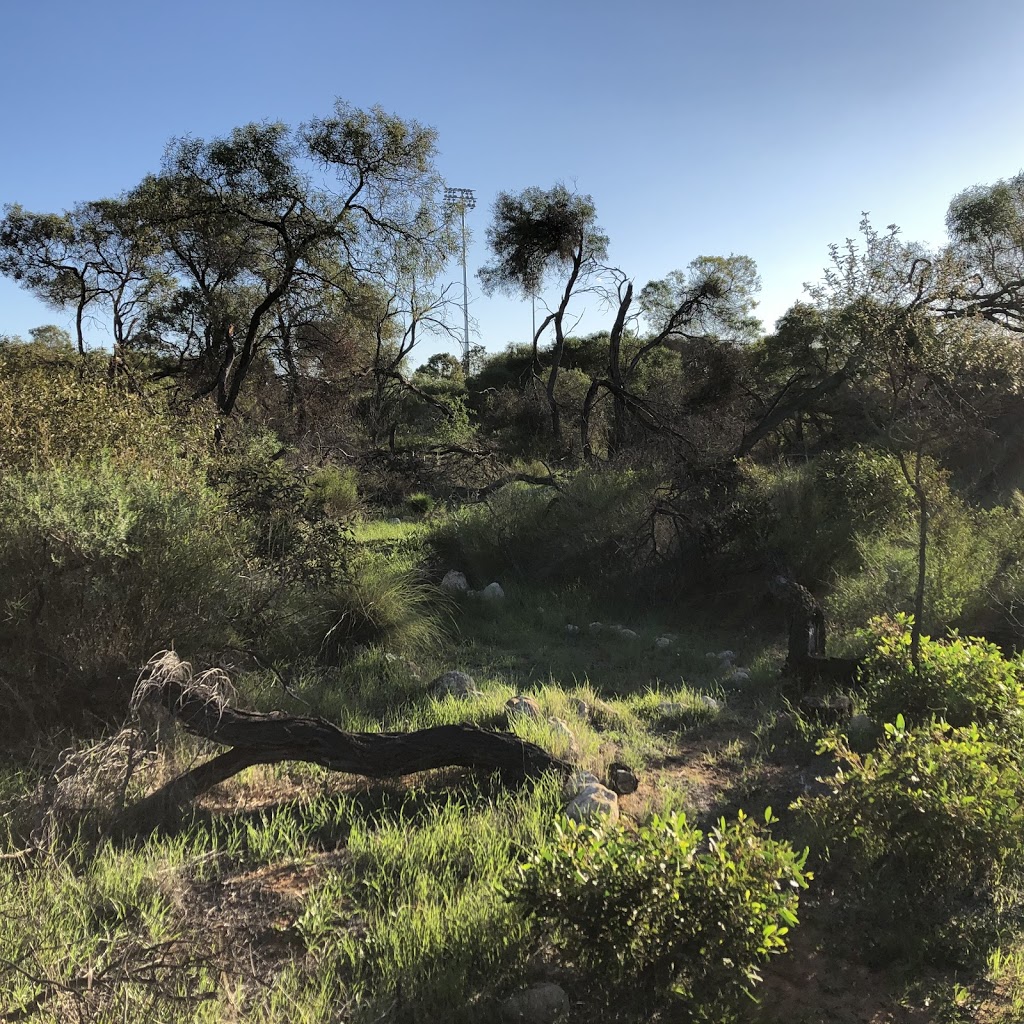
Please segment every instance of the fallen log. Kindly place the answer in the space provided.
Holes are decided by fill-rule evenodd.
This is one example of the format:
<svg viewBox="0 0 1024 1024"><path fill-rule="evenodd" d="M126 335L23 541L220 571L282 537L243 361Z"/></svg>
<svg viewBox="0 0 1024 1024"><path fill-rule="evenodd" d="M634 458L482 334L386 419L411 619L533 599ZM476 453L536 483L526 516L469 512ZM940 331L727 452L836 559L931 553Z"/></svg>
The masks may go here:
<svg viewBox="0 0 1024 1024"><path fill-rule="evenodd" d="M125 810L121 823L122 830L138 830L180 808L214 786L253 765L298 761L375 779L395 778L435 768L460 767L496 772L509 782L538 777L549 770L567 776L573 766L508 732L489 731L469 724L439 726L410 732L345 732L323 718L291 715L281 712L260 713L230 706L219 683L225 679L221 673L193 677L190 665L168 652L149 666L133 696L133 710L139 711L145 704L159 703L188 733L231 748L182 774Z"/></svg>

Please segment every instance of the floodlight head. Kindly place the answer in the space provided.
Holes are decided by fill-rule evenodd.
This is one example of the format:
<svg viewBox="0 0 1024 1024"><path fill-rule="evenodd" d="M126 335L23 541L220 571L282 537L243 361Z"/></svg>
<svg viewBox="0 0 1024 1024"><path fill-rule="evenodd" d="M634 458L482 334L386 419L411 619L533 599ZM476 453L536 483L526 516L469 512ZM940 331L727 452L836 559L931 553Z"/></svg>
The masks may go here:
<svg viewBox="0 0 1024 1024"><path fill-rule="evenodd" d="M475 195L473 189L465 188L445 187L444 197L446 204L460 206L466 209L474 209L476 205Z"/></svg>

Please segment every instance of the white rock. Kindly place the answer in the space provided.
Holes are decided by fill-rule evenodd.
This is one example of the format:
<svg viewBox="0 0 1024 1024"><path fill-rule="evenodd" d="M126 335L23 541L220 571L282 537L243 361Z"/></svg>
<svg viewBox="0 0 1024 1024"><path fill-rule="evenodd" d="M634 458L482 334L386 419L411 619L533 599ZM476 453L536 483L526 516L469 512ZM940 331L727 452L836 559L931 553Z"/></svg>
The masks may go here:
<svg viewBox="0 0 1024 1024"><path fill-rule="evenodd" d="M597 634L601 632L604 627L602 623L598 621L589 623L588 630L591 634Z"/></svg>
<svg viewBox="0 0 1024 1024"><path fill-rule="evenodd" d="M660 636L655 639L654 644L655 647L664 649L670 647L673 643L672 639L666 636Z"/></svg>
<svg viewBox="0 0 1024 1024"><path fill-rule="evenodd" d="M720 701L706 694L702 694L700 697L700 701L709 709L717 713L721 711L723 706Z"/></svg>
<svg viewBox="0 0 1024 1024"><path fill-rule="evenodd" d="M619 811L617 794L600 783L589 783L565 806L565 813L572 820L579 822L588 822L602 817L612 822L617 820Z"/></svg>
<svg viewBox="0 0 1024 1024"><path fill-rule="evenodd" d="M638 638L638 634L633 630L621 625L615 625L608 628L612 632L613 632L622 639L629 640L634 640Z"/></svg>
<svg viewBox="0 0 1024 1024"><path fill-rule="evenodd" d="M750 677L750 671L745 668L741 668L737 667L732 670L726 679L726 682L733 683L740 683L749 681Z"/></svg>
<svg viewBox="0 0 1024 1024"><path fill-rule="evenodd" d="M450 593L460 593L464 594L468 592L470 588L466 577L463 573L453 569L446 574L440 585L441 589Z"/></svg>
<svg viewBox="0 0 1024 1024"><path fill-rule="evenodd" d="M499 583L492 582L475 595L484 600L493 601L502 600L505 596L504 592Z"/></svg>
<svg viewBox="0 0 1024 1024"><path fill-rule="evenodd" d="M471 676L461 671L451 670L437 677L430 685L430 690L435 696L442 697L446 695L451 695L462 699L480 695L480 691L476 689L475 682Z"/></svg>
<svg viewBox="0 0 1024 1024"><path fill-rule="evenodd" d="M575 636L579 635L580 631L580 627L571 623L566 626L566 632L567 636Z"/></svg>
<svg viewBox="0 0 1024 1024"><path fill-rule="evenodd" d="M552 983L538 983L507 998L500 1006L500 1017L502 1024L553 1024L568 1013L570 1005L568 997L561 987Z"/></svg>
<svg viewBox="0 0 1024 1024"><path fill-rule="evenodd" d="M730 666L734 661L736 657L736 653L730 650L718 652L717 657L723 668L724 667Z"/></svg>
<svg viewBox="0 0 1024 1024"><path fill-rule="evenodd" d="M567 797L571 798L579 795L585 789L589 786L598 785L602 785L597 776L591 772L581 768L576 768L568 778L563 789Z"/></svg>

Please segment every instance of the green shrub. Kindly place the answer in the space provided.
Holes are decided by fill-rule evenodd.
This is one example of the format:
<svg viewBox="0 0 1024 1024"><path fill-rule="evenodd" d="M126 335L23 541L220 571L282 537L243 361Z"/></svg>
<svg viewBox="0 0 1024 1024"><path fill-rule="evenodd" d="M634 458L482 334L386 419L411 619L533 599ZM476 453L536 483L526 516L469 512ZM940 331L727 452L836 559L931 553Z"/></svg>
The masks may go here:
<svg viewBox="0 0 1024 1024"><path fill-rule="evenodd" d="M558 488L513 483L495 493L486 504L467 509L437 531L434 542L449 564L463 566L473 579L488 580L515 577L532 583L567 584L582 581L608 587L630 581L650 554L643 530L650 508L656 481L646 473L605 471L581 471Z"/></svg>
<svg viewBox="0 0 1024 1024"><path fill-rule="evenodd" d="M4 689L4 702L16 707L23 726L36 722L56 725L88 708L101 714L113 704L121 712L138 668L156 651L174 645L190 651L205 651L227 641L241 567L231 532L238 527L227 514L222 500L197 473L189 475L173 464L165 476L143 467L122 466L108 458L89 464L12 473L0 479L0 648L5 672L20 684Z"/></svg>
<svg viewBox="0 0 1024 1024"><path fill-rule="evenodd" d="M958 729L940 720L911 730L900 716L885 728L885 740L875 753L862 757L851 751L841 736L824 743L846 766L830 781L832 793L811 799L803 798L796 804L842 871L843 898L866 933L883 949L908 955L924 954L966 963L985 951L997 931L1001 884L1019 881L1024 863L1022 785L1020 758L993 726L969 725Z"/></svg>
<svg viewBox="0 0 1024 1024"><path fill-rule="evenodd" d="M870 639L872 650L865 660L862 675L866 701L865 711L877 721L892 721L900 712L913 722L924 722L938 715L956 727L974 722L1003 722L1019 716L1024 707L1024 680L1020 660L1005 658L998 647L982 639L961 637L955 632L941 640L921 636L918 667L916 671L910 657L912 618L901 615L894 620L874 618L862 635Z"/></svg>
<svg viewBox="0 0 1024 1024"><path fill-rule="evenodd" d="M408 510L416 515L425 516L429 514L434 508L434 500L432 496L423 492L417 492L409 495L406 499L405 504Z"/></svg>
<svg viewBox="0 0 1024 1024"><path fill-rule="evenodd" d="M795 924L800 889L806 886L805 859L784 842L776 842L742 812L733 823L722 822L707 836L689 825L683 813L655 819L636 831L622 825L606 828L568 823L520 868L509 897L528 914L550 928L560 950L597 985L606 989L622 984L659 992L672 988L694 1007L728 1005L761 979L757 967L770 955L786 951L788 929Z"/></svg>
<svg viewBox="0 0 1024 1024"><path fill-rule="evenodd" d="M1020 558L1020 530L1013 512L1004 508L987 509L973 508L939 481L929 499L931 510L929 524L923 628L932 633L983 619L996 601L1001 599L999 580L1006 566L1016 565ZM883 532L861 532L855 538L856 566L838 577L828 603L830 615L843 623L863 623L872 615L885 614L891 617L912 611L918 576L918 539L916 522L910 521Z"/></svg>
<svg viewBox="0 0 1024 1024"><path fill-rule="evenodd" d="M146 464L166 470L174 463L202 463L209 455L214 431L201 409L170 414L161 395L143 393L123 378L108 379L109 360L101 354L64 357L59 351L40 356L32 347L0 344L0 467L25 469L95 460L106 453L125 463Z"/></svg>
<svg viewBox="0 0 1024 1024"><path fill-rule="evenodd" d="M744 463L740 502L760 511L752 523L762 545L784 561L799 579L824 583L837 571L849 572L858 566L857 536L872 536L910 523L912 495L895 458L884 452L858 446L849 450L821 455L815 460L761 466L751 462Z"/></svg>
<svg viewBox="0 0 1024 1024"><path fill-rule="evenodd" d="M353 468L328 465L311 472L307 479L306 500L318 507L328 518L347 521L354 517L361 508L357 473Z"/></svg>
<svg viewBox="0 0 1024 1024"><path fill-rule="evenodd" d="M380 646L398 653L418 655L436 646L443 634L439 613L441 609L439 594L413 571L393 569L382 561L364 557L354 563L343 577L317 594L315 599L318 612L320 658L336 664L345 654L357 647Z"/></svg>

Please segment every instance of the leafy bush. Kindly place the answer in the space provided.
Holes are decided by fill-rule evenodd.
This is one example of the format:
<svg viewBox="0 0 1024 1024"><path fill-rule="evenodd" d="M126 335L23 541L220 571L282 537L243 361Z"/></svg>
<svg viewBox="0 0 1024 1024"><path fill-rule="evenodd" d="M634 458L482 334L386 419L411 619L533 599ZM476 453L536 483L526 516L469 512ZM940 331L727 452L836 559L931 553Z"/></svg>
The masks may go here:
<svg viewBox="0 0 1024 1024"><path fill-rule="evenodd" d="M958 625L970 628L972 623L987 619L994 603L1006 597L999 581L1008 568L1021 562L1020 520L1007 508L982 509L969 506L960 496L949 491L946 480L940 477L931 489L923 628L930 633ZM843 623L861 623L876 614L894 615L912 612L918 574L918 540L916 523L909 520L882 532L861 532L855 536L856 565L838 577L828 603L831 615Z"/></svg>
<svg viewBox="0 0 1024 1024"><path fill-rule="evenodd" d="M562 584L584 580L594 584L620 582L636 577L638 565L649 554L641 531L649 510L655 483L648 475L636 472L583 471L567 480L559 489L515 483L495 493L485 505L468 509L439 530L434 542L450 564L464 566L474 579L489 580L514 575L529 582Z"/></svg>
<svg viewBox="0 0 1024 1024"><path fill-rule="evenodd" d="M883 948L968 962L988 947L998 922L1000 884L1019 880L1024 862L1021 762L1016 751L1005 742L994 726L969 725L958 729L940 720L911 730L900 715L894 724L886 724L884 741L876 753L862 757L851 751L841 736L824 743L847 766L830 781L832 793L798 801L797 806L842 868L844 895L858 920Z"/></svg>
<svg viewBox="0 0 1024 1024"><path fill-rule="evenodd" d="M0 642L5 674L19 683L4 692L25 727L34 721L56 725L60 716L73 717L86 707L102 713L107 698L121 711L137 669L155 651L176 644L194 651L209 650L230 637L231 606L241 568L231 535L233 524L221 499L198 474L188 474L173 466L162 476L150 469L118 465L110 458L92 463L14 473L0 479Z"/></svg>
<svg viewBox="0 0 1024 1024"><path fill-rule="evenodd" d="M837 571L850 571L857 567L857 538L875 535L909 523L911 494L896 459L884 452L857 446L849 450L825 454L812 461L761 466L751 462L744 463L741 502L763 510L754 525L762 535L760 543L781 558L800 579L825 582Z"/></svg>
<svg viewBox="0 0 1024 1024"><path fill-rule="evenodd" d="M806 887L805 854L799 855L786 843L772 840L756 822L741 813L733 823L722 822L707 836L689 825L683 813L655 819L635 832L622 825L606 828L568 823L520 869L509 897L527 913L551 928L559 948L601 988L625 983L660 991L673 988L694 1006L728 1005L761 979L757 968L768 956L786 951L788 929L795 924L800 889Z"/></svg>
<svg viewBox="0 0 1024 1024"><path fill-rule="evenodd" d="M900 614L893 620L874 618L862 635L871 641L872 650L865 660L862 675L865 691L867 713L879 721L892 721L900 712L913 722L923 722L939 715L955 727L973 722L1002 722L1020 715L1024 707L1024 671L1019 660L1005 658L998 647L982 639L961 637L955 632L943 641L921 636L918 671L913 667L910 655L912 618Z"/></svg>
<svg viewBox="0 0 1024 1024"><path fill-rule="evenodd" d="M409 495L406 499L405 504L408 510L413 513L422 516L426 516L433 510L435 502L432 496L423 492L417 492Z"/></svg>
<svg viewBox="0 0 1024 1024"><path fill-rule="evenodd" d="M205 422L201 410L170 415L158 395L146 395L121 378L111 381L108 376L109 360L101 355L62 357L59 352L39 356L32 347L0 343L0 467L21 469L86 461L115 453L120 461L167 467L173 463L199 463L209 455L213 426Z"/></svg>

